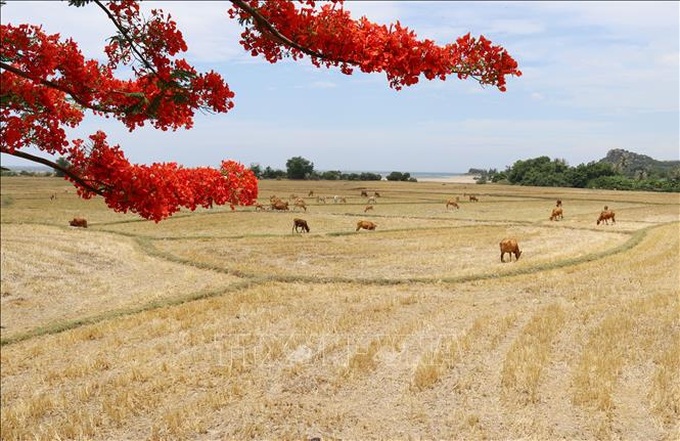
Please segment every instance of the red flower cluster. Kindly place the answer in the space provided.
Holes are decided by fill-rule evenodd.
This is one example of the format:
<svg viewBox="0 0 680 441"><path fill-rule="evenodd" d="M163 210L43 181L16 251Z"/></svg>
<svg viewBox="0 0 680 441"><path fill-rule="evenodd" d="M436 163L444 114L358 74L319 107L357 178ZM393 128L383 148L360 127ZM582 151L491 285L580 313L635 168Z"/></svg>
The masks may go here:
<svg viewBox="0 0 680 441"><path fill-rule="evenodd" d="M365 17L355 21L342 7L343 1L323 2L318 10L314 1L299 1L298 8L293 1L262 2L257 0L235 0L228 13L246 27L240 43L253 55L262 55L269 61L273 63L285 57L300 58L306 54L316 66L339 66L344 73L351 74L355 66L366 72L385 72L391 87L397 89L417 83L420 75L431 80L437 78L444 80L453 73L462 79L470 77L477 79L481 84L497 86L502 92L506 90L506 75L521 76L517 63L501 46L493 46L490 41L482 37L475 39L468 34L458 39L455 43L439 46L429 39L418 40L414 32L397 23L388 27L369 22Z"/></svg>
<svg viewBox="0 0 680 441"><path fill-rule="evenodd" d="M90 137L91 145L87 147L82 140L76 140L67 157L79 179L75 180L67 176L76 186L81 197L88 199L98 194L102 196L109 207L118 212L134 212L145 218L158 222L170 216L184 207L194 211L198 206L207 208L217 205L230 204L233 210L234 205L250 205L258 197L257 180L253 172L235 161L223 161L220 170L207 167L185 168L175 163L156 163L149 165L140 165L130 164L118 146L108 146L105 133L100 131Z"/></svg>
<svg viewBox="0 0 680 441"><path fill-rule="evenodd" d="M81 124L84 111L118 119L131 131L147 122L162 130L192 127L195 110L224 113L232 108L234 94L220 75L212 71L200 74L185 60L174 57L188 48L174 21L159 10L153 10L149 19L143 19L136 0L124 0L106 3L74 2L75 7L90 3L102 8L118 30L104 49L109 63L85 59L75 42L44 33L40 26L27 25L0 25L0 77L2 88L0 95L0 152L57 165L20 151L31 145L51 155L65 155L72 166L65 172L83 198L101 195L112 209L123 212L130 211L157 222L170 216L183 207L193 210L200 206L252 204L257 197L257 182L253 173L234 161L224 161L220 170L205 167L189 169L173 163L142 165L130 164L118 146L109 146L102 131L90 136L91 144L79 139L68 141L64 128ZM452 44L438 46L430 40L418 40L413 32L397 23L389 27L373 24L364 18L354 21L342 7L342 1L323 2L318 8L314 1L278 1L234 0L228 14L244 26L241 43L253 56L261 55L273 63L287 56L295 59L308 55L316 66L337 66L348 75L357 67L364 72L385 72L392 88L418 83L419 77L445 79L453 73L462 79L471 77L505 91L506 75L521 75L516 62L505 50L482 37L475 39L468 34ZM125 80L115 78L119 65L130 66L135 77Z"/></svg>
<svg viewBox="0 0 680 441"><path fill-rule="evenodd" d="M105 134L100 132L91 136L92 146L79 139L69 142L63 126L75 127L82 121L84 109L99 115L117 118L132 131L148 121L161 130L192 127L194 114L197 109L223 113L232 108L234 95L220 75L214 72L199 74L184 59L170 59L187 48L181 33L176 28L175 23L156 10L147 22L141 20L137 1L108 3L109 13L120 32L105 49L110 61L105 66L94 60L86 60L73 40L61 41L59 35L46 35L38 25L2 25L0 29L0 50L2 91L0 151L11 154L31 145L50 154L64 155L72 165L67 175L83 198L102 195L108 206L116 211L132 211L145 218L160 221L183 207L191 209L223 204L252 204L257 196L257 182L252 172L232 161L224 161L222 170L207 168L188 169L174 164L131 165L118 147L108 147ZM135 77L129 80L118 80L113 74L121 63L132 65Z"/></svg>

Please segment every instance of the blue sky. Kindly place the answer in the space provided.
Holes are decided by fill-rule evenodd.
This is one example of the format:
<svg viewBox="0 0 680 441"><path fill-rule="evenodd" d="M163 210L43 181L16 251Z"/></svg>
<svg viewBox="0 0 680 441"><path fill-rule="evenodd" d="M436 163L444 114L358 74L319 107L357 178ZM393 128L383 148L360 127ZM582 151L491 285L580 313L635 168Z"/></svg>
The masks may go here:
<svg viewBox="0 0 680 441"><path fill-rule="evenodd" d="M416 85L397 91L390 89L384 74L341 74L338 70L316 69L308 61L269 63L246 53L237 42L241 28L227 17L228 2L157 2L147 2L146 9L159 8L173 15L190 48L184 57L200 71L213 69L221 74L236 94L234 110L222 115L198 115L193 129L165 132L144 128L131 133L116 121L90 117L72 134L80 138L101 129L107 132L111 144L120 144L132 162L145 163L173 161L189 166L218 166L222 158L284 169L286 160L300 155L314 163L315 170L433 172L464 172L471 168L506 168L518 160L543 156L564 159L572 166L601 159L612 148L622 148L663 160L680 160L679 2L386 2L348 1L344 6L357 18L364 15L378 24L399 21L415 31L420 38L431 38L443 45L468 32L484 36L505 47L518 62L524 76L510 79L505 94L492 87L483 88L472 80L422 81ZM2 23L41 23L47 32L75 38L86 56L102 59L104 42L115 30L94 4L84 8L67 7L66 2L9 2L2 9ZM27 165L25 161L2 154L2 165Z"/></svg>

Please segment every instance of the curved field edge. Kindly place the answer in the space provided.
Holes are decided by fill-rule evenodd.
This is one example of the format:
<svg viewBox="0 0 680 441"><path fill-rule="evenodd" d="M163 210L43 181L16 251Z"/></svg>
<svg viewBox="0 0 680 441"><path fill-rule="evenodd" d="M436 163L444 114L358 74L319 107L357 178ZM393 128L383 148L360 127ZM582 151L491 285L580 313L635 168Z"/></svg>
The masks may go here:
<svg viewBox="0 0 680 441"><path fill-rule="evenodd" d="M244 271L185 258L169 251L159 249L155 244L168 239L138 238L146 251L155 257L165 259L172 262L218 272L222 272L240 277L269 281L293 282L330 283L349 283L371 285L395 285L415 283L448 283L452 284L477 280L496 279L518 275L538 273L544 271L562 268L594 261L629 250L638 244L650 230L666 224L645 227L632 233L626 232L618 233L630 236L624 243L605 250L591 253L576 257L569 257L555 261L535 264L529 267L513 269L506 269L501 273L489 273L481 272L467 275L447 277L404 277L406 278L325 276L281 275L273 274L263 275L259 273ZM440 227L439 230L448 229L464 228L466 227ZM410 230L391 230L382 234L384 234Z"/></svg>
<svg viewBox="0 0 680 441"><path fill-rule="evenodd" d="M522 269L511 270L502 275L492 274L479 274L452 278L368 279L352 279L340 277L263 276L255 276L231 271L218 267L180 258L159 250L152 245L155 240L143 237L134 237L142 250L150 256L167 260L174 263L195 267L201 269L229 274L245 279L228 287L215 290L205 290L153 301L137 307L115 309L103 313L71 320L58 321L7 337L0 339L0 346L5 346L40 336L62 332L83 326L143 312L227 294L259 284L271 282L296 283L308 283L368 285L383 285L387 286L415 284L453 284L510 277L547 271L590 262L630 250L642 241L649 231L661 226L651 226L635 232L625 243L611 249L574 258Z"/></svg>

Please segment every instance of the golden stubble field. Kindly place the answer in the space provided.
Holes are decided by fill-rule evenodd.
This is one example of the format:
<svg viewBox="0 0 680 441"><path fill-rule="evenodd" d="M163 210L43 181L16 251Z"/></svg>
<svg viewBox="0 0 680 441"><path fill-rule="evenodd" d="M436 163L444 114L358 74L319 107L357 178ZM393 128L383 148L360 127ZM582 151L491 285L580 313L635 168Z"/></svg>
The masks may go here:
<svg viewBox="0 0 680 441"><path fill-rule="evenodd" d="M260 202L266 204L272 194L286 199L295 194L307 200L307 212L259 212L250 207L183 212L158 224L107 210L101 199L81 201L66 182L56 178L1 178L1 223L1 440L94 439L98 440L385 439L498 440L677 440L680 433L680 196L667 194L444 183L261 181ZM510 236L518 239L523 253L518 262L500 263L499 241ZM594 224L604 204L616 211L616 225ZM304 217L312 228L310 234L292 234L292 218ZM373 210L364 213L363 191L381 193ZM548 220L557 197L564 201L564 220ZM76 215L88 218L89 229L70 228L67 221ZM378 223L376 231L355 231L356 221L364 219ZM460 197L460 210L446 208L445 200ZM480 198L475 204L463 196L472 193ZM347 203L332 203L335 195L346 198Z"/></svg>

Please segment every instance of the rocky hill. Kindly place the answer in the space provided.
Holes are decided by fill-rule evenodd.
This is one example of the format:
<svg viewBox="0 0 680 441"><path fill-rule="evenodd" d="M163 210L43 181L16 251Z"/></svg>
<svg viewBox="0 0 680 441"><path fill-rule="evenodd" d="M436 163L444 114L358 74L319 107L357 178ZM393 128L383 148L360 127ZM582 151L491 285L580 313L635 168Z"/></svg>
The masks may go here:
<svg viewBox="0 0 680 441"><path fill-rule="evenodd" d="M637 177L641 174L652 176L653 175L660 175L665 176L674 169L680 168L680 161L662 161L654 159L646 155L639 154L622 149L611 149L606 156L598 162L611 163L615 170L628 177Z"/></svg>

